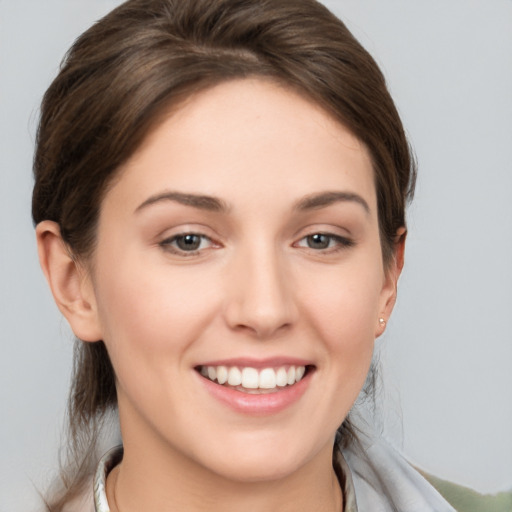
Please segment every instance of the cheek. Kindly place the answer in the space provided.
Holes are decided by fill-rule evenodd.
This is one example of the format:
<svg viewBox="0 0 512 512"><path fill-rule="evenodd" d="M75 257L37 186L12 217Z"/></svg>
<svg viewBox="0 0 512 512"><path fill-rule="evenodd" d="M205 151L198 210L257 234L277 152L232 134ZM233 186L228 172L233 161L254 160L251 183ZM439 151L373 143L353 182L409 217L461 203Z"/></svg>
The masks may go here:
<svg viewBox="0 0 512 512"><path fill-rule="evenodd" d="M301 286L302 292L301 301L305 313L318 330L324 333L327 340L331 341L336 348L341 343L348 345L362 343L369 339L373 341L376 323L381 306L381 293L383 281L383 272L379 260L367 264L349 265L343 268L329 268L322 272L316 272L315 277Z"/></svg>
<svg viewBox="0 0 512 512"><path fill-rule="evenodd" d="M146 358L157 357L164 352L172 351L177 360L181 352L198 337L213 315L215 299L212 295L212 277L202 272L189 272L173 268L160 261L156 263L143 258L132 258L128 256L121 258L105 258L98 267L103 271L96 276L96 293L100 320L103 330L104 338L114 363L121 349L125 356L130 352L133 356Z"/></svg>
<svg viewBox="0 0 512 512"><path fill-rule="evenodd" d="M334 383L355 399L364 382L372 359L375 336L375 330L380 308L383 273L379 260L370 264L351 266L339 271L332 269L323 273L317 273L314 281L315 287L309 287L309 292L302 295L303 315L314 330L316 336L320 338L326 351L325 365L335 377Z"/></svg>
<svg viewBox="0 0 512 512"><path fill-rule="evenodd" d="M378 301L375 293L363 294L360 288L354 289L347 288L338 292L336 296L337 300L316 303L318 323L318 330L322 335L329 358L329 365L338 368L345 386L355 378L355 387L359 387L359 382L364 379L371 361L374 345L375 320Z"/></svg>
<svg viewBox="0 0 512 512"><path fill-rule="evenodd" d="M300 298L302 322L319 349L319 367L318 378L322 384L322 392L316 403L317 411L323 411L319 416L308 420L319 429L325 428L334 430L340 425L348 414L364 385L373 355L375 326L378 316L382 278L382 273L379 260L370 260L358 265L342 265L336 268L325 267L316 271L314 279L300 281L301 294Z"/></svg>

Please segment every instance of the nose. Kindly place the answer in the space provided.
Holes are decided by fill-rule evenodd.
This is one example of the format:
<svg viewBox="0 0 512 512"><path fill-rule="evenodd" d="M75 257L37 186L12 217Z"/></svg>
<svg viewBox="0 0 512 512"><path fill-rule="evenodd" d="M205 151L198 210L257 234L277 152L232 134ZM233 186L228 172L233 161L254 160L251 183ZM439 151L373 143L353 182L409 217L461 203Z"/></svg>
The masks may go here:
<svg viewBox="0 0 512 512"><path fill-rule="evenodd" d="M291 327L296 320L298 315L294 299L292 279L284 261L275 250L260 250L242 253L230 267L228 298L225 310L226 321L231 329L245 332L258 339L268 339Z"/></svg>

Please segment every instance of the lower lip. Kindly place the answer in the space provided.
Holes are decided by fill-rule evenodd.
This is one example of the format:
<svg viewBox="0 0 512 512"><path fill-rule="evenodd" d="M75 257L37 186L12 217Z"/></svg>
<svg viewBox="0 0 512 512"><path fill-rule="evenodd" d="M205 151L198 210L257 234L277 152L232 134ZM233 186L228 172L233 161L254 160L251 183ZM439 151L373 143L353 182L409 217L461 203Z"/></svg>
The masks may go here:
<svg viewBox="0 0 512 512"><path fill-rule="evenodd" d="M229 407L236 412L251 415L268 415L275 414L286 409L299 400L305 392L310 382L313 371L308 371L306 375L297 383L293 385L284 387L270 393L253 394L245 393L216 383L198 374L198 376L207 390L215 399Z"/></svg>

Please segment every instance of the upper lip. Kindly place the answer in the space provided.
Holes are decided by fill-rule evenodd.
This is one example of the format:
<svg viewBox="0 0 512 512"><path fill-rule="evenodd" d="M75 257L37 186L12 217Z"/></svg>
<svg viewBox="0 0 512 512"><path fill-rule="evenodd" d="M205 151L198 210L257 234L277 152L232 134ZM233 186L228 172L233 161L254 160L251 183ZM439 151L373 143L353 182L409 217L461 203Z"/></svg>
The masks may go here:
<svg viewBox="0 0 512 512"><path fill-rule="evenodd" d="M262 359L250 357L241 357L225 359L219 359L206 361L196 365L196 367L213 366L240 367L242 368L249 367L257 369L270 368L276 368L284 366L311 366L314 364L309 360L294 357L282 356Z"/></svg>

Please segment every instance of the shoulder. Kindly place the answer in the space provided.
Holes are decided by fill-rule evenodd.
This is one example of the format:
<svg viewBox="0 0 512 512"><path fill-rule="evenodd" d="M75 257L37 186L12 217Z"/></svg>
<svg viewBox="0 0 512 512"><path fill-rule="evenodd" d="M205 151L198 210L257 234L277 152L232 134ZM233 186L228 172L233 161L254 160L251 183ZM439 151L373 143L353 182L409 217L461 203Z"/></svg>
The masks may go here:
<svg viewBox="0 0 512 512"><path fill-rule="evenodd" d="M405 460L399 453L383 440L364 437L342 451L351 474L358 508L359 511L369 510L381 512L393 511L402 512L455 512L455 510L428 481Z"/></svg>
<svg viewBox="0 0 512 512"><path fill-rule="evenodd" d="M494 512L508 512L512 511L512 489L507 492L501 492L497 494L481 494L470 488L453 483L439 478L422 471L418 470L458 511L465 512L477 512L481 511Z"/></svg>

